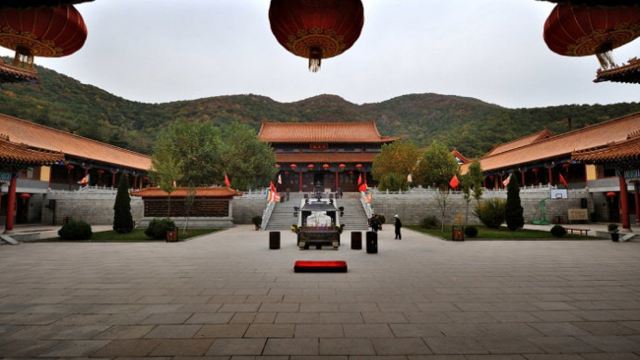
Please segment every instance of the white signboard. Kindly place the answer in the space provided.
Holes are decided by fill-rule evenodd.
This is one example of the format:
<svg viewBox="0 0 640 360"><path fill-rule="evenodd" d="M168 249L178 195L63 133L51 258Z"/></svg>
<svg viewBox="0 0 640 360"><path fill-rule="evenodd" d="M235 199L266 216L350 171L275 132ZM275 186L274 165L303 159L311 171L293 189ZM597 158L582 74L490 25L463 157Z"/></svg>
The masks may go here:
<svg viewBox="0 0 640 360"><path fill-rule="evenodd" d="M568 197L568 191L565 189L551 189L550 194L550 198L553 199L567 199Z"/></svg>

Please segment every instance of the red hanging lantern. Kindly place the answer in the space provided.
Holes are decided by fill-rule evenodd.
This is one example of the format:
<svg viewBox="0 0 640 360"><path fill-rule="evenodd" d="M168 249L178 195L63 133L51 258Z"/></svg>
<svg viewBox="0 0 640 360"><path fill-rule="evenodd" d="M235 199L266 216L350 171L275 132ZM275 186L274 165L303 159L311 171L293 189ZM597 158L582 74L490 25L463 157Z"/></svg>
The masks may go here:
<svg viewBox="0 0 640 360"><path fill-rule="evenodd" d="M26 199L24 200L31 198L31 194L27 193L22 193L18 196L22 199Z"/></svg>
<svg viewBox="0 0 640 360"><path fill-rule="evenodd" d="M607 192L606 195L608 198L614 198L616 195L616 193L611 191L612 192Z"/></svg>
<svg viewBox="0 0 640 360"><path fill-rule="evenodd" d="M309 164L308 163L307 168L311 170L312 169L314 169L315 165L313 164Z"/></svg>
<svg viewBox="0 0 640 360"><path fill-rule="evenodd" d="M16 51L12 64L6 64L0 61L0 77L5 81L36 80L37 76L33 64L33 56L52 57L60 57L69 55L80 49L85 43L87 36L87 28L80 13L71 5L53 7L5 8L0 8L0 46Z"/></svg>
<svg viewBox="0 0 640 360"><path fill-rule="evenodd" d="M537 174L540 170L540 168L536 167L537 168L533 168L532 171L533 172Z"/></svg>
<svg viewBox="0 0 640 360"><path fill-rule="evenodd" d="M290 168L295 171L297 167L297 165L295 164L290 164Z"/></svg>
<svg viewBox="0 0 640 360"><path fill-rule="evenodd" d="M91 1L93 0L3 0L2 5L0 5L4 7L21 8L41 6L56 6L70 4L76 4Z"/></svg>
<svg viewBox="0 0 640 360"><path fill-rule="evenodd" d="M280 169L281 167L281 165L276 163L275 166L275 168Z"/></svg>
<svg viewBox="0 0 640 360"><path fill-rule="evenodd" d="M322 166L324 170L328 170L330 167L330 165L326 163L322 165Z"/></svg>
<svg viewBox="0 0 640 360"><path fill-rule="evenodd" d="M357 169L359 170L363 168L363 165L361 164L357 164L355 165L356 169Z"/></svg>
<svg viewBox="0 0 640 360"><path fill-rule="evenodd" d="M76 167L72 164L66 164L65 166L68 171L70 171L74 169Z"/></svg>
<svg viewBox="0 0 640 360"><path fill-rule="evenodd" d="M571 165L571 163L565 163L561 166L565 169L568 169Z"/></svg>
<svg viewBox="0 0 640 360"><path fill-rule="evenodd" d="M629 42L640 36L640 6L592 6L565 4L560 4L555 7L544 26L544 39L549 48L560 55L571 56L582 56L597 55L603 68L609 68L615 66L608 52Z"/></svg>
<svg viewBox="0 0 640 360"><path fill-rule="evenodd" d="M346 167L347 166L343 163L342 163L338 165L339 169L344 170Z"/></svg>
<svg viewBox="0 0 640 360"><path fill-rule="evenodd" d="M362 2L358 0L272 0L270 5L269 16L272 32L280 44L295 55L309 59L309 69L313 72L317 72L320 68L322 59L330 58L339 55L350 48L359 38L364 22L364 12Z"/></svg>

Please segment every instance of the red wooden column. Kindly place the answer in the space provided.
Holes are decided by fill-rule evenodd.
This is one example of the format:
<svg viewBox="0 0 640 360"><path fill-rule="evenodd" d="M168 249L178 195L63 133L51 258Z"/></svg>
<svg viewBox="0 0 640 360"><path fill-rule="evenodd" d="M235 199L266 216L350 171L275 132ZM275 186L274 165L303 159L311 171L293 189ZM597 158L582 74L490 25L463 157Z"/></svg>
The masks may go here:
<svg viewBox="0 0 640 360"><path fill-rule="evenodd" d="M523 169L520 170L521 178L521 187L524 187L526 185L525 182L525 170Z"/></svg>
<svg viewBox="0 0 640 360"><path fill-rule="evenodd" d="M488 184L487 186L488 182L488 177L484 177L483 182L483 184L484 188L488 188Z"/></svg>
<svg viewBox="0 0 640 360"><path fill-rule="evenodd" d="M116 180L116 173L119 171L115 170L111 170L112 176L111 187L113 188L117 187Z"/></svg>
<svg viewBox="0 0 640 360"><path fill-rule="evenodd" d="M16 198L17 180L17 173L12 173L8 190L8 194L7 209L6 217L5 232L9 232L13 230L14 226L15 217Z"/></svg>
<svg viewBox="0 0 640 360"><path fill-rule="evenodd" d="M339 170L336 170L335 175L335 184L336 188L335 191L337 192L340 186L339 175Z"/></svg>
<svg viewBox="0 0 640 360"><path fill-rule="evenodd" d="M299 192L303 192L303 174L301 170L299 173Z"/></svg>
<svg viewBox="0 0 640 360"><path fill-rule="evenodd" d="M499 180L498 175L495 175L494 178L494 190L498 190L499 188L499 182L498 184Z"/></svg>
<svg viewBox="0 0 640 360"><path fill-rule="evenodd" d="M629 209L628 202L628 195L626 179L625 180L624 172L620 171L619 179L620 185L620 212L622 223L622 227L625 229L630 229Z"/></svg>
<svg viewBox="0 0 640 360"><path fill-rule="evenodd" d="M640 181L636 180L634 182L634 196L636 221L636 225L640 225L640 192L639 194L640 186Z"/></svg>
<svg viewBox="0 0 640 360"><path fill-rule="evenodd" d="M553 176L553 167L547 167L548 173L548 185L554 185Z"/></svg>

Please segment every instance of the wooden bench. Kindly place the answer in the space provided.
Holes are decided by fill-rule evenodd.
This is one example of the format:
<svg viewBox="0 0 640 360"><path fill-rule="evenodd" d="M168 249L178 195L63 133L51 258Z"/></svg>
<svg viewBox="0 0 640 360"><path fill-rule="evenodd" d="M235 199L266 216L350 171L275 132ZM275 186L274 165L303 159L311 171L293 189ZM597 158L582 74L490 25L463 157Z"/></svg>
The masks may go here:
<svg viewBox="0 0 640 360"><path fill-rule="evenodd" d="M589 229L573 228L565 227L566 230L572 234L575 232L577 232L580 234L578 235L583 235L583 232L585 236L588 236L588 232L591 230Z"/></svg>

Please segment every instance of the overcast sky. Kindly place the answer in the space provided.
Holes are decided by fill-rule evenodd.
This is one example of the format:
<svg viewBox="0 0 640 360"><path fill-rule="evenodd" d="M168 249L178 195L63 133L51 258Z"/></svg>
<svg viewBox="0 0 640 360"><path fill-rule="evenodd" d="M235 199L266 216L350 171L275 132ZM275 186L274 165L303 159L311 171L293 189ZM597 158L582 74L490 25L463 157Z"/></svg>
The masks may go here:
<svg viewBox="0 0 640 360"><path fill-rule="evenodd" d="M71 56L57 59L36 58L38 63L128 99L146 102L162 102L232 94L261 94L286 103L321 94L335 94L355 103L377 102L405 94L430 92L467 96L509 107L527 107L574 103L609 103L640 100L640 86L591 82L598 66L596 57L580 58L561 57L548 50L542 38L543 25L554 4L531 0L364 0L365 23L360 39L350 50L338 57L324 61L320 73L308 73L306 60L292 55L279 45L271 33L268 20L269 0L98 0L77 6L87 23L89 34L85 47ZM640 54L640 39L613 53L618 63Z"/></svg>

